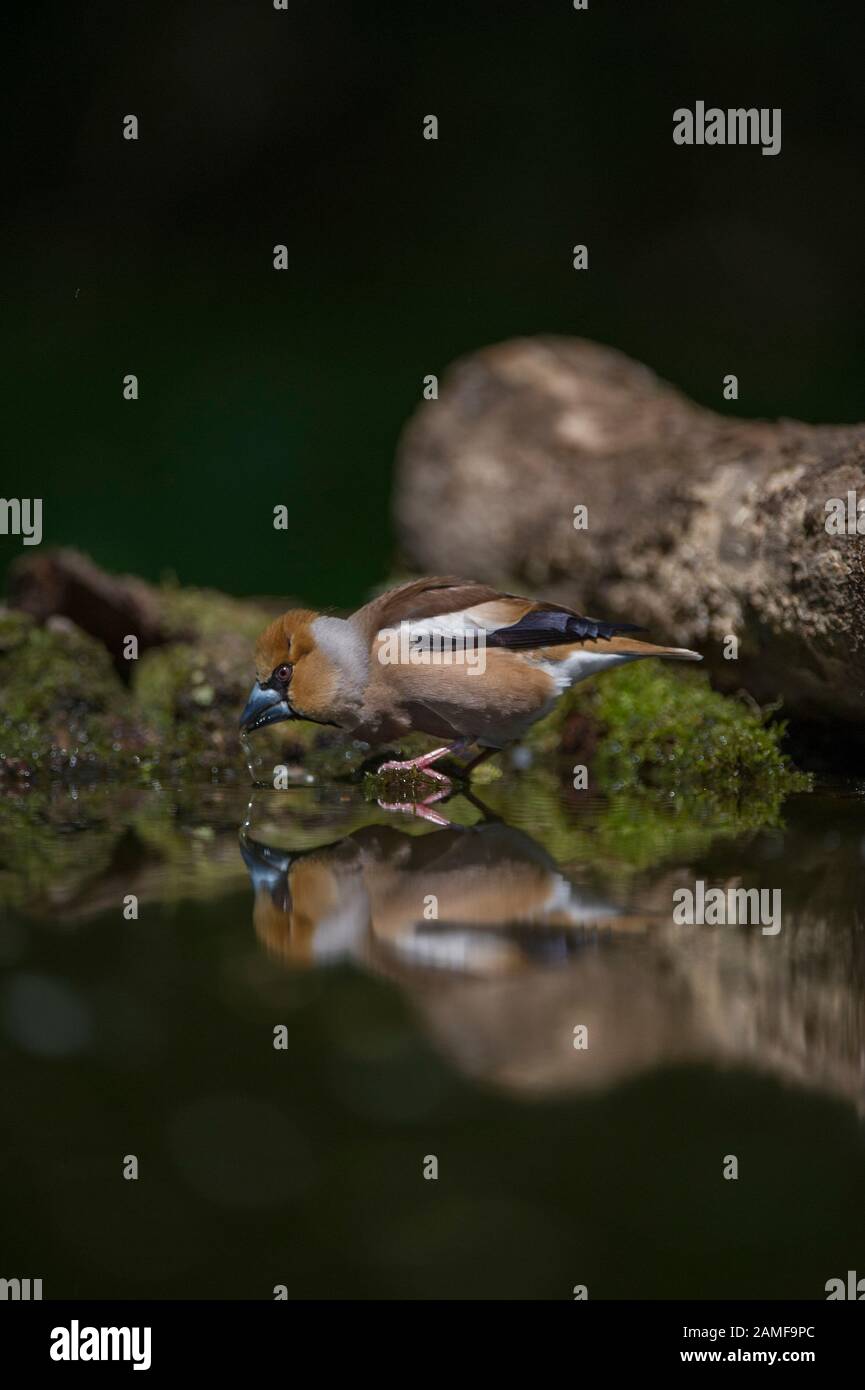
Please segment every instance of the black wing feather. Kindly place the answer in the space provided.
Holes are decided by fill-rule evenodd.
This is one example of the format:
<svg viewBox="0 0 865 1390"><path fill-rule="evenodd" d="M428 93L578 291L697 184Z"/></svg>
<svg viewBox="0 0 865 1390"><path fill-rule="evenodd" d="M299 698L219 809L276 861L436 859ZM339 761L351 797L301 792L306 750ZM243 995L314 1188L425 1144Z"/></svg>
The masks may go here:
<svg viewBox="0 0 865 1390"><path fill-rule="evenodd" d="M563 610L533 610L514 624L497 629L487 635L486 642L487 646L511 649L527 649L546 646L564 645L585 640L609 639L618 634L644 631L639 625L623 623L610 623L583 617Z"/></svg>

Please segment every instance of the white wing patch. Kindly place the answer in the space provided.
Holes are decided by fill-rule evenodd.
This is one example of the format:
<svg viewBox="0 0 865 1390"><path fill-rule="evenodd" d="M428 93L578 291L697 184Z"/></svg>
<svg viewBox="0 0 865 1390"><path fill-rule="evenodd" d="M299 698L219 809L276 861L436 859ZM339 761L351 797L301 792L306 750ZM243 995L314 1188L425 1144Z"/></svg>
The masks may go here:
<svg viewBox="0 0 865 1390"><path fill-rule="evenodd" d="M439 635L449 638L463 638L468 634L473 641L478 632L492 632L504 625L492 615L484 615L483 608L487 605L481 605L475 608L418 620L403 620L394 628L382 628L376 635L377 640L385 640L393 631L406 630L410 637L426 637Z"/></svg>
<svg viewBox="0 0 865 1390"><path fill-rule="evenodd" d="M491 973L497 970L505 970L514 963L514 951L510 944L491 935L485 937L484 932L445 927L438 931L398 938L388 944L396 954L426 967L470 973L476 971Z"/></svg>

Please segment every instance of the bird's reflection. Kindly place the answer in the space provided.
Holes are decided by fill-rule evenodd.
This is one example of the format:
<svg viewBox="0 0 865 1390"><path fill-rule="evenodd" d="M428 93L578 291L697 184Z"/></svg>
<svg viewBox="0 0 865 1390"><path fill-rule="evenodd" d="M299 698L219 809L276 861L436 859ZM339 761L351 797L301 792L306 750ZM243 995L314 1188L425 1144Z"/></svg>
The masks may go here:
<svg viewBox="0 0 865 1390"><path fill-rule="evenodd" d="M267 948L293 964L314 964L346 956L384 970L398 966L488 977L506 975L532 966L560 964L611 932L640 925L610 901L570 883L543 848L523 832L497 821L466 828L455 827L413 836L386 825L367 826L327 847L296 855L268 846L243 833L240 846L255 890L254 922L257 935Z"/></svg>
<svg viewBox="0 0 865 1390"><path fill-rule="evenodd" d="M791 908L777 939L740 928L683 928L673 924L671 896L686 870L667 865L644 875L627 890L613 880L608 891L581 886L529 834L494 819L473 825L411 833L388 824L364 824L332 843L295 853L265 843L261 832L241 831L241 849L254 889L254 929L264 947L286 965L308 967L347 960L395 982L414 1007L428 1036L462 1074L525 1096L568 1090L605 1088L660 1066L696 1063L744 1066L845 1096L863 1110L865 1015L862 1000L833 968L803 969L827 938L808 901ZM575 1047L576 1030L584 1030L585 1047Z"/></svg>

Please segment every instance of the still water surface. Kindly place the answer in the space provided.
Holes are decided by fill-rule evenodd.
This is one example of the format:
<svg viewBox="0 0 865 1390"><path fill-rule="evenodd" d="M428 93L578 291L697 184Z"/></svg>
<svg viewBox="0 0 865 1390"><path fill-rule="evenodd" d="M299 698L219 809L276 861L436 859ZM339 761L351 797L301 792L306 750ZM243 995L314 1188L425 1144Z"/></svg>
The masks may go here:
<svg viewBox="0 0 865 1390"><path fill-rule="evenodd" d="M574 794L563 781L512 772L445 807L457 824L445 829L380 809L349 784L250 792L235 786L139 790L105 786L4 798L0 823L0 1010L4 1135L0 1156L3 1276L42 1278L46 1297L272 1298L276 1284L301 1297L565 1298L581 1283L592 1298L823 1298L826 1280L865 1267L865 789L848 782L790 798L777 825L747 832L684 820L678 807ZM675 926L671 894L696 882L782 890L782 930L770 936L755 926ZM138 1180L123 1179L126 1156L138 1157ZM731 1155L738 1159L738 1180L723 1177Z"/></svg>

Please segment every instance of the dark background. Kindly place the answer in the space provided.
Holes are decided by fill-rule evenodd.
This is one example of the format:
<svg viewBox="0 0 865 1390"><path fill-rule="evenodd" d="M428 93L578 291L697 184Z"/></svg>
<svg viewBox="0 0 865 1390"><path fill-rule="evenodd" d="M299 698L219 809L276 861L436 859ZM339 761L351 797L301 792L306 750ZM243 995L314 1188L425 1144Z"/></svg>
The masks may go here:
<svg viewBox="0 0 865 1390"><path fill-rule="evenodd" d="M428 374L486 343L522 333L580 334L623 348L717 411L838 421L865 419L863 96L864 7L802 0L593 0L584 14L566 0L291 0L284 14L268 0L90 0L83 4L11 0L3 31L4 429L0 496L45 499L45 544L76 543L108 567L246 593L292 593L314 604L354 605L396 562L388 507L395 443ZM140 923L124 922L85 886L75 929L15 912L4 944L26 1006L1 1087L13 1122L0 1153L0 1188L10 1199L1 1275L46 1278L46 1294L264 1297L283 1280L293 1296L568 1296L584 1277L593 1297L822 1297L826 1279L862 1268L862 1120L840 1092L785 1084L782 1073L698 1065L648 1070L607 1092L525 1102L470 1082L435 1048L406 997L355 970L289 974L255 943L251 893L225 889L199 901L183 865L214 852L208 819L158 811L148 803L111 853L115 874L161 843L166 865ZM821 1056L820 1014L808 1002L825 996L853 928L838 896L816 890L849 879L838 851L859 803L841 797L808 807L809 852L796 902L821 945L763 1015L803 1021L802 1055ZM81 864L100 863L101 829L115 814L71 799L9 810L5 868L38 874L43 816ZM782 151L673 146L672 111L696 103L783 108ZM785 844L775 832L696 859L695 874L749 879ZM93 1031L65 1053L30 1002L33 978L48 983L48 1015ZM433 1207L416 1159L441 1147L446 1156ZM248 797L238 788L237 805L213 817L217 833L232 836ZM559 813L527 801L528 823L551 835ZM122 1183L119 1156L141 1151L143 1182ZM742 1149L743 1181L724 1184L719 1158ZM293 1051L275 1054L269 1033L288 1016ZM0 538L0 569L23 550L18 538ZM589 273L572 270L573 243L589 244ZM179 857L162 827L171 816L190 858ZM722 377L739 375L740 401L722 401ZM272 508L289 505L292 530L273 531ZM122 377L138 374L141 399L123 402ZM421 139L425 114L440 117L438 143ZM276 242L289 246L290 270L271 269ZM140 118L138 143L121 138L127 112ZM839 1028L857 1023L838 994Z"/></svg>
<svg viewBox="0 0 865 1390"><path fill-rule="evenodd" d="M388 506L395 443L430 371L440 374L456 356L510 335L554 332L592 337L639 357L706 405L734 413L836 421L863 419L865 188L862 173L864 11L846 3L603 3L575 13L570 2L290 0L289 12L273 11L271 0L141 3L93 0L86 5L9 5L4 40L5 343L6 430L1 495L44 498L46 544L75 543L109 567L247 593L291 593L322 604L353 605L395 562ZM771 159L755 148L682 148L672 145L672 110L696 103L783 108L782 153ZM589 244L590 272L572 271L573 243ZM0 538L0 569L22 549L17 538ZM722 377L739 375L739 402L722 401ZM122 377L137 373L141 399L123 402ZM272 508L289 505L291 530L273 531ZM288 245L290 269L272 270L272 246ZM139 116L138 143L122 139L122 117ZM439 116L439 142L422 139L422 118Z"/></svg>

